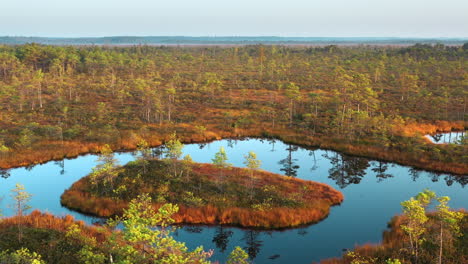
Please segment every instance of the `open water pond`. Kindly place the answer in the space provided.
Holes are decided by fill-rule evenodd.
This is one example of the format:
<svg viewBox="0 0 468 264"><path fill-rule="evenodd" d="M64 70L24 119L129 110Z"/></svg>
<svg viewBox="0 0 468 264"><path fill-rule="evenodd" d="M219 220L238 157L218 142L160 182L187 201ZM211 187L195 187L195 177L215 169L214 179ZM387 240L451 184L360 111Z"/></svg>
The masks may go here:
<svg viewBox="0 0 468 264"><path fill-rule="evenodd" d="M432 135L425 135L425 137L429 139L432 143L439 144L459 144L461 140L467 136L467 132L465 131L454 131L456 132L443 133Z"/></svg>
<svg viewBox="0 0 468 264"><path fill-rule="evenodd" d="M468 176L459 176L422 171L403 166L344 155L332 151L320 150L309 150L275 140L247 139L243 140L221 140L205 144L193 144L184 146L184 154L190 154L194 161L209 163L221 146L225 148L230 162L235 166L243 167L243 156L249 151L254 151L262 162L261 169L328 184L344 193L345 201L339 206L332 207L329 217L315 225L281 231L263 231L224 227L183 226L175 234L177 239L185 242L190 249L202 244L205 249L214 249L215 253L212 260L219 260L222 264L235 246L241 246L247 251L255 263L306 263L340 255L344 249L350 249L358 244L379 242L390 218L401 212L400 202L408 199L426 188L433 190L439 195L451 196L450 206L457 209L468 208ZM33 208L59 215L70 214L89 223L99 220L68 210L60 205L60 195L76 181L89 173L96 164L97 155L85 155L77 158L50 162L32 167L12 169L8 171L1 171L0 186L0 196L4 197L0 205L5 216L14 214L7 204L11 204L10 191L18 183L25 185L26 190L34 196L30 203ZM116 157L122 165L136 158L130 153L116 153Z"/></svg>

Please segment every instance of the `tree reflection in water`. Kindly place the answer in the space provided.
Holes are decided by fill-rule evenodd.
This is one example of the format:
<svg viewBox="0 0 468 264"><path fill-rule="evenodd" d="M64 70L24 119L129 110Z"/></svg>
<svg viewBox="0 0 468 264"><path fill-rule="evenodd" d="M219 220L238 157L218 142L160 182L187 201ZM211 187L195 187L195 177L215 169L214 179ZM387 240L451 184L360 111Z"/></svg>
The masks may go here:
<svg viewBox="0 0 468 264"><path fill-rule="evenodd" d="M243 240L247 241L246 242L246 246L244 248L248 254L250 259L252 260L256 258L257 254L259 253L262 246L263 241L259 240L260 231L250 230L246 231L244 231L244 236Z"/></svg>
<svg viewBox="0 0 468 264"><path fill-rule="evenodd" d="M463 188L468 184L468 177L465 175L452 175L434 172L427 172L423 175L426 175L430 178L432 182L437 182L443 177L444 181L446 182L447 186L452 186L454 182L458 182ZM410 168L409 171L413 181L416 181L423 173L423 171L414 168Z"/></svg>
<svg viewBox="0 0 468 264"><path fill-rule="evenodd" d="M227 146L230 148L234 148L235 146L236 144L237 146L237 140L229 139L227 139Z"/></svg>
<svg viewBox="0 0 468 264"><path fill-rule="evenodd" d="M323 155L325 158L329 159L332 166L329 170L329 178L335 181L338 186L342 189L346 187L351 184L358 184L362 179L366 173L365 171L369 166L369 160L362 158L339 154L339 153L334 152L331 156L327 153Z"/></svg>
<svg viewBox="0 0 468 264"><path fill-rule="evenodd" d="M59 161L55 161L54 164L58 166L60 169L60 175L64 175L65 173L65 160L63 159Z"/></svg>
<svg viewBox="0 0 468 264"><path fill-rule="evenodd" d="M9 170L4 169L0 169L0 177L1 177L5 179L9 178L11 176Z"/></svg>
<svg viewBox="0 0 468 264"><path fill-rule="evenodd" d="M218 226L215 232L214 238L213 236L212 242L215 243L216 247L216 248L220 250L220 252L224 252L226 249L229 242L229 240L233 234L233 231L229 230L224 230L226 229L221 226Z"/></svg>
<svg viewBox="0 0 468 264"><path fill-rule="evenodd" d="M394 176L386 172L388 169L388 163L380 161L374 161L370 163L374 166L371 170L377 174L374 175L378 178L378 182L382 182L385 179L394 177Z"/></svg>
<svg viewBox="0 0 468 264"><path fill-rule="evenodd" d="M269 151L274 152L275 152L275 146L276 140L274 139L267 139L267 141L268 141L271 146L272 144L272 149Z"/></svg>
<svg viewBox="0 0 468 264"><path fill-rule="evenodd" d="M152 157L156 158L161 159L164 152L164 146L162 145L157 147L152 148Z"/></svg>
<svg viewBox="0 0 468 264"><path fill-rule="evenodd" d="M280 171L284 172L285 175L293 177L297 177L297 171L301 167L294 162L298 161L292 157L292 152L293 152L297 151L299 147L298 146L290 145L290 143L286 149L288 151L288 155L286 158L279 161L278 164L282 165L282 168L280 168Z"/></svg>
<svg viewBox="0 0 468 264"><path fill-rule="evenodd" d="M190 233L201 233L203 230L204 229L200 226L184 226L184 230Z"/></svg>
<svg viewBox="0 0 468 264"><path fill-rule="evenodd" d="M308 153L310 154L308 155L313 157L313 164L310 170L313 171L317 169L318 167L317 161L315 153L315 150L312 150Z"/></svg>

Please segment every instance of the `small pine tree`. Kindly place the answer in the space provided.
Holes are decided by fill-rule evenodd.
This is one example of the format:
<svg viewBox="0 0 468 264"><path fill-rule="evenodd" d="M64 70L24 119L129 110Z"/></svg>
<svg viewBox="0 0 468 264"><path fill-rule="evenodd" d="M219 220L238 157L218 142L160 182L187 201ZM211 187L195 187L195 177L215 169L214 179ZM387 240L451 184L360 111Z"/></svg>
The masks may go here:
<svg viewBox="0 0 468 264"><path fill-rule="evenodd" d="M151 155L151 151L149 147L149 144L143 139L141 139L137 145L137 151L139 155L137 159L140 164L142 165L143 169L143 173L146 173L146 168L148 164L148 160L150 159Z"/></svg>
<svg viewBox="0 0 468 264"><path fill-rule="evenodd" d="M217 152L212 160L213 164L218 168L220 169L219 174L219 178L217 181L218 185L220 185L223 181L224 176L223 171L223 170L232 165L229 163L227 163L228 158L226 153L224 147L221 146L218 152Z"/></svg>
<svg viewBox="0 0 468 264"><path fill-rule="evenodd" d="M179 176L178 175L178 160L181 156L182 154L182 150L184 146L179 140L177 137L176 133L173 133L170 138L170 140L166 142L165 147L166 147L164 152L166 160L167 160L171 163L174 176L175 177Z"/></svg>
<svg viewBox="0 0 468 264"><path fill-rule="evenodd" d="M257 159L257 154L252 151L251 151L246 155L244 155L245 160L244 163L250 170L250 195L250 199L252 199L253 195L254 184L255 182L255 177L254 173L261 165L261 161Z"/></svg>
<svg viewBox="0 0 468 264"><path fill-rule="evenodd" d="M28 203L31 199L32 195L25 191L24 185L17 183L15 187L12 191L11 198L12 196L14 203L10 206L15 210L17 219L18 235L18 241L21 242L23 234L22 223L22 219L24 214L27 210L31 209L31 207Z"/></svg>

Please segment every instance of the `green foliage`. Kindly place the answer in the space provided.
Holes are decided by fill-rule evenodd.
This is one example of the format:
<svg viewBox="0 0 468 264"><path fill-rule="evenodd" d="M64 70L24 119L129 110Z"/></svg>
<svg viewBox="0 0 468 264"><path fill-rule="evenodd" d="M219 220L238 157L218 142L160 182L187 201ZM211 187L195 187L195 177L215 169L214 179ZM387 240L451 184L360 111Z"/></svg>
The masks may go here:
<svg viewBox="0 0 468 264"><path fill-rule="evenodd" d="M177 137L176 133L173 133L170 138L165 144L165 154L167 158L176 160L179 159L182 154L182 150L184 146Z"/></svg>
<svg viewBox="0 0 468 264"><path fill-rule="evenodd" d="M9 149L7 146L5 146L4 142L0 140L0 155L8 153L10 151L10 147Z"/></svg>
<svg viewBox="0 0 468 264"><path fill-rule="evenodd" d="M248 255L241 247L237 246L230 254L228 258L227 264L247 264L251 263L248 261Z"/></svg>
<svg viewBox="0 0 468 264"><path fill-rule="evenodd" d="M18 143L21 147L26 148L30 148L35 139L35 136L33 132L27 128L26 128L22 130L21 131L19 135Z"/></svg>
<svg viewBox="0 0 468 264"><path fill-rule="evenodd" d="M16 212L17 217L18 216L23 216L24 212L32 208L28 204L28 203L31 199L32 195L25 191L24 185L17 183L15 186L15 188L11 190L11 196L14 202L11 206Z"/></svg>
<svg viewBox="0 0 468 264"><path fill-rule="evenodd" d="M450 243L446 248L453 248L453 238L462 235L460 231L460 225L464 216L463 213L450 210L447 202L451 199L445 196L437 197L435 193L429 190L425 190L407 201L401 203L404 211L404 215L407 219L405 224L401 225L401 229L409 236L410 248L411 248L410 255L418 262L423 253L438 256L439 263L443 263L444 250L444 243ZM437 201L436 212L431 215L425 210L433 201ZM439 251L437 255L432 252L423 252L428 250L432 244L438 244Z"/></svg>
<svg viewBox="0 0 468 264"><path fill-rule="evenodd" d="M205 126L201 125L197 125L196 124L195 129L197 133L198 134L202 136L204 136L207 129Z"/></svg>
<svg viewBox="0 0 468 264"><path fill-rule="evenodd" d="M81 260L85 263L105 263L105 256L108 255L112 263L122 264L139 263L201 263L210 263L208 260L212 253L210 252L204 252L202 247L199 247L193 251L189 251L184 243L176 241L171 235L173 228L168 226L174 222L170 216L178 211L178 205L166 204L159 208L157 212L153 210L151 198L147 195L141 195L136 199L132 200L122 217L108 223L112 226L121 223L123 227L121 233L114 233L106 242L104 248L109 250L106 255L101 252L96 252L96 249L91 247L84 247L80 252Z"/></svg>
<svg viewBox="0 0 468 264"><path fill-rule="evenodd" d="M23 216L25 212L31 209L31 206L28 204L31 199L32 195L25 191L25 190L24 186L18 183L15 186L15 188L11 190L11 196L14 202L10 205L13 210L15 210L16 214L18 218L17 222L18 232L18 241L21 242L23 236L22 219Z"/></svg>
<svg viewBox="0 0 468 264"><path fill-rule="evenodd" d="M377 259L378 258L375 258L367 256L363 256L358 253L354 251L349 251L346 253L346 257L351 259L351 264L372 264L376 263Z"/></svg>
<svg viewBox="0 0 468 264"><path fill-rule="evenodd" d="M151 150L150 150L148 142L147 142L143 139L142 139L138 142L137 146L137 150L142 158L146 160L149 159L149 158L151 154Z"/></svg>
<svg viewBox="0 0 468 264"><path fill-rule="evenodd" d="M279 47L250 46L231 48L209 47L190 48L178 47L163 49L156 47L135 48L129 47L59 47L28 44L0 47L0 104L2 140L9 149L8 158L14 161L25 152L48 150L47 156L55 158L78 151L89 151L79 145L64 153L63 146L49 141L60 140L91 143L110 144L118 148L129 148L130 134L139 132L142 126L158 140L165 138L168 131L180 130L185 139L204 140L209 129L215 135L245 135L278 134L314 135L314 141L340 142L340 146L330 146L337 149L343 144L361 149L372 145L371 153L354 153L365 156L389 150L390 159L432 167L437 167L431 161L446 163L447 170L460 170L450 164L467 164L466 143L454 147L429 145L417 137L409 138L397 130L413 122L429 123L437 120L454 121L466 121L466 72L466 51L459 47L447 46L416 45L408 47ZM406 153L402 159L399 153Z"/></svg>
<svg viewBox="0 0 468 264"><path fill-rule="evenodd" d="M182 154L182 150L184 146L177 137L176 133L173 133L170 138L165 144L165 150L164 152L166 160L171 164L174 177L177 178L179 173L178 168L178 160Z"/></svg>
<svg viewBox="0 0 468 264"><path fill-rule="evenodd" d="M138 142L137 147L137 152L139 155L137 158L137 162L141 163L143 168L143 172L146 172L146 168L148 163L148 161L151 157L151 149L149 148L149 144L143 139L142 139Z"/></svg>
<svg viewBox="0 0 468 264"><path fill-rule="evenodd" d="M228 163L227 162L228 158L226 153L224 147L221 146L218 152L217 152L212 160L212 163L216 166L220 168L224 168L232 165Z"/></svg>
<svg viewBox="0 0 468 264"><path fill-rule="evenodd" d="M247 168L254 170L260 168L261 164L261 160L258 160L257 157L256 153L255 153L251 151L246 155L244 155L244 164L245 164Z"/></svg>
<svg viewBox="0 0 468 264"><path fill-rule="evenodd" d="M437 206L436 218L440 227L439 238L439 264L443 263L444 241L446 245L448 240L450 244L453 242L453 237L458 237L463 235L460 231L460 224L464 216L462 212L451 211L448 205L449 197L444 196L442 197L438 197L437 200L439 203ZM448 245L451 247L453 245ZM444 246L447 247L447 245Z"/></svg>
<svg viewBox="0 0 468 264"><path fill-rule="evenodd" d="M426 230L425 224L429 219L426 213L425 209L432 201L436 197L434 192L426 190L417 195L415 198L411 197L410 200L402 202L403 212L408 219L407 224L401 226L402 230L409 235L410 240L411 254L418 258L420 247L424 240L423 235Z"/></svg>
<svg viewBox="0 0 468 264"><path fill-rule="evenodd" d="M0 254L0 263L11 264L45 264L45 262L43 261L41 256L34 252L30 252L27 248L22 248L13 252L5 251L1 251Z"/></svg>
<svg viewBox="0 0 468 264"><path fill-rule="evenodd" d="M466 239L468 232L468 215L466 211L453 211L448 206L449 197L443 196L439 197L432 191L427 189L408 200L401 203L404 211L403 215L394 217L389 224L390 230L385 231L382 244L377 246L359 246L354 250L344 254L342 259L334 263L370 264L376 263L395 264L410 263L414 264L423 263L456 264L465 263L468 258L468 239ZM431 205L437 201L436 207Z"/></svg>
<svg viewBox="0 0 468 264"><path fill-rule="evenodd" d="M89 178L89 180L93 188L92 191L97 194L103 193L108 194L114 192L114 181L118 174L118 164L117 159L114 158L114 154L110 146L106 144L102 147L100 155L96 161L101 162L93 168Z"/></svg>
<svg viewBox="0 0 468 264"><path fill-rule="evenodd" d="M193 192L186 191L183 197L183 201L185 205L189 206L198 207L205 205L205 201L201 198L194 195Z"/></svg>

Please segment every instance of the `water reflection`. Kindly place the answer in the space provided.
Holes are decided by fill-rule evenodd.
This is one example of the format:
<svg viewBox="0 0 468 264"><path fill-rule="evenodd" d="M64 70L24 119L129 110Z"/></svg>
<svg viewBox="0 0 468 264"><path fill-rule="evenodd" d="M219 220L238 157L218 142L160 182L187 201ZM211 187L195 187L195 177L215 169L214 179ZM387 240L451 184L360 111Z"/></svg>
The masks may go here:
<svg viewBox="0 0 468 264"><path fill-rule="evenodd" d="M186 226L184 227L185 231L186 231L190 233L201 233L203 230L204 229L200 226Z"/></svg>
<svg viewBox="0 0 468 264"><path fill-rule="evenodd" d="M287 153L287 157L279 161L278 164L283 165L280 169L285 175L293 177L297 177L297 172L300 167L297 163L297 159L296 159L292 157L292 153L298 150L298 146L291 145L289 144L286 149Z"/></svg>
<svg viewBox="0 0 468 264"><path fill-rule="evenodd" d="M244 231L244 237L243 239L247 245L242 248L247 252L248 256L249 254L249 259L252 259L251 260L255 259L261 248L263 244L263 241L259 239L260 234L261 232L260 231L252 230L246 230L248 231Z"/></svg>
<svg viewBox="0 0 468 264"><path fill-rule="evenodd" d="M468 183L468 178L465 174L465 176L461 175L454 175L441 173L433 172L422 171L414 168L410 168L409 173L411 177L411 179L415 182L423 175L426 177L431 178L429 179L433 182L438 182L442 177L445 182L447 186L452 186L454 182L458 182L461 186L463 189Z"/></svg>
<svg viewBox="0 0 468 264"><path fill-rule="evenodd" d="M153 158L156 158L161 159L164 152L164 145L161 145L161 146L153 148L151 151L151 154Z"/></svg>
<svg viewBox="0 0 468 264"><path fill-rule="evenodd" d="M375 175L378 179L378 182L380 182L384 180L385 179L393 177L394 176L386 172L388 169L388 163L386 162L379 161L375 161L370 163L374 166L371 170L377 174Z"/></svg>
<svg viewBox="0 0 468 264"><path fill-rule="evenodd" d="M60 170L59 173L60 171L60 175L64 175L65 173L65 160L61 160L59 161L54 161L54 164L58 166Z"/></svg>
<svg viewBox="0 0 468 264"><path fill-rule="evenodd" d="M466 131L454 131L456 132L443 133L432 135L426 135L425 137L429 139L432 143L439 144L462 144L462 143L467 141L467 135Z"/></svg>
<svg viewBox="0 0 468 264"><path fill-rule="evenodd" d="M237 142L235 140L229 139L227 141L227 146L230 148L234 148L234 146L235 146Z"/></svg>
<svg viewBox="0 0 468 264"><path fill-rule="evenodd" d="M361 180L366 174L366 170L369 166L369 160L362 158L345 155L334 152L330 155L327 153L322 156L329 159L332 166L329 170L329 178L335 181L336 184L342 189L346 187L351 184L360 184Z"/></svg>
<svg viewBox="0 0 468 264"><path fill-rule="evenodd" d="M225 252L229 242L229 240L232 236L233 235L233 231L230 230L223 227L224 226L220 226L216 228L215 234L212 240L216 247L221 253Z"/></svg>
<svg viewBox="0 0 468 264"><path fill-rule="evenodd" d="M310 263L321 259L340 255L343 248L352 248L356 244L379 242L389 219L401 211L400 202L427 188L434 190L440 195L450 195L452 208L467 208L468 194L464 188L468 183L468 177L447 174L433 173L395 164L354 157L320 149L312 150L286 144L278 140L266 139L248 139L244 140L223 140L201 145L197 144L184 146L183 155L190 154L195 162L209 162L222 145L228 152L229 162L236 166L243 166L243 155L249 151L254 150L262 161L262 169L278 173L288 174L303 179L322 182L342 191L346 201L341 205L333 208L328 218L317 224L279 232L268 232L227 227L184 226L175 233L178 240L185 242L191 250L202 244L205 249L214 249L215 253L212 260L225 263L230 252L237 246L243 247L257 264L285 263ZM1 205L5 217L14 213L5 206L12 202L8 194L17 182L24 184L27 190L34 195L31 204L34 208L59 215L72 214L79 219L91 223L100 220L69 211L60 205L60 195L76 181L90 172L95 165L96 155L87 155L72 159L68 159L62 162L51 162L33 167L7 170L0 170L0 196L5 196ZM117 153L116 157L122 165L136 158L130 153ZM162 148L154 148L152 154L156 157L162 157ZM369 211L374 212L362 218Z"/></svg>
<svg viewBox="0 0 468 264"><path fill-rule="evenodd" d="M4 169L0 169L0 177L6 179L10 177L11 175L9 171L10 170Z"/></svg>
<svg viewBox="0 0 468 264"><path fill-rule="evenodd" d="M318 169L317 159L315 154L315 150L312 150L308 153L310 154L308 155L313 157L313 164L310 170L313 171L317 169Z"/></svg>

